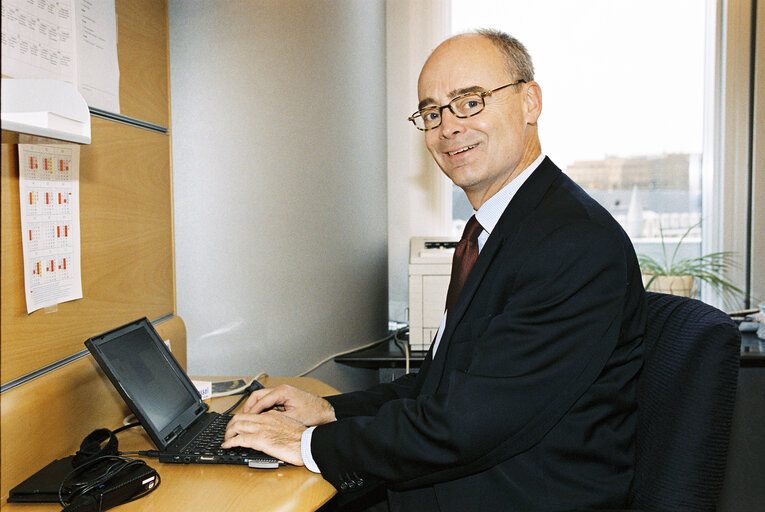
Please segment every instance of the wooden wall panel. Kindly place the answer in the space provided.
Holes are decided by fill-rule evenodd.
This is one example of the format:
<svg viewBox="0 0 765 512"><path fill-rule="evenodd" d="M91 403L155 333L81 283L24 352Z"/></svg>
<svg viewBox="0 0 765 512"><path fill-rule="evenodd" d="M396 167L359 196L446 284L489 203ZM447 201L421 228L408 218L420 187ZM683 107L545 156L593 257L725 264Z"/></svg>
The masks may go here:
<svg viewBox="0 0 765 512"><path fill-rule="evenodd" d="M120 106L121 114L168 128L170 127L169 78L169 52L167 6L166 1L150 0L117 0L116 7L118 30L118 56L120 71Z"/></svg>
<svg viewBox="0 0 765 512"><path fill-rule="evenodd" d="M7 143L2 148L2 337L2 381L6 382L82 350L86 338L145 315L152 321L174 312L171 191L169 143L168 136L110 121L92 118L93 145L81 146L80 171L80 208L83 299L59 304L56 312L37 311L26 315L21 244L18 173L16 147Z"/></svg>
<svg viewBox="0 0 765 512"><path fill-rule="evenodd" d="M0 319L1 382L5 383L83 350L83 341L88 337L143 316L153 320L174 313L174 283L170 138L166 135L91 116L92 144L81 146L80 171L80 205L83 299L59 304L56 312L37 311L27 316L24 295L22 249L21 245L16 137L3 131L1 182L2 186L2 300ZM164 127L170 124L167 2L159 0L116 0L121 114Z"/></svg>
<svg viewBox="0 0 765 512"><path fill-rule="evenodd" d="M112 423L127 412L122 400L88 355L35 378L28 375L84 351L84 339L144 316L152 320L168 317L156 327L183 366L186 362L186 338L184 322L175 315L173 247L171 144L169 135L91 116L92 144L80 146L80 220L83 299L58 304L55 312L38 311L26 314L20 218L17 134L2 131L0 186L0 256L1 260L0 347L0 382L5 384L20 377L27 377L24 383L5 390L0 398L2 442L1 495L6 497L11 487L49 461L74 452L83 437L97 427L117 427ZM122 115L168 128L170 123L167 4L165 0L116 0L121 103Z"/></svg>

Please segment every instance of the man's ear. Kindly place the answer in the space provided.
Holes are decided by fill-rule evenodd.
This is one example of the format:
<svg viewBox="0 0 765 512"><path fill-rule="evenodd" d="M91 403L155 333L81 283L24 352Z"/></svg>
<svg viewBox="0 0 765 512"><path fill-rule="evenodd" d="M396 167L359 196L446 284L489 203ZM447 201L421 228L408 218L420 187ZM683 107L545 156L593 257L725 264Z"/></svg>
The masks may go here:
<svg viewBox="0 0 765 512"><path fill-rule="evenodd" d="M537 82L533 81L526 84L525 91L524 104L527 123L532 125L536 124L542 110L542 95L541 88Z"/></svg>

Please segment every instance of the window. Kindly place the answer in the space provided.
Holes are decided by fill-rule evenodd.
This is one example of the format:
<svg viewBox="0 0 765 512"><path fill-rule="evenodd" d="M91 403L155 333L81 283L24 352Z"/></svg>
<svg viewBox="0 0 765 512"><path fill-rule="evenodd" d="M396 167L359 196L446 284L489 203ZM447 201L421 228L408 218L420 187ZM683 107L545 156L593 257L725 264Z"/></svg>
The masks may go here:
<svg viewBox="0 0 765 512"><path fill-rule="evenodd" d="M705 67L707 42L714 34L707 34L707 4L697 0L546 0L536 2L471 0L452 0L452 34L479 28L498 28L516 37L526 45L535 63L536 79L543 89L543 112L538 125L543 152L610 212L630 235L637 252L657 257L661 252L661 233L670 249L688 232L681 247L682 257L702 254L702 224L706 215L702 202L702 170L706 159L711 159L711 148L704 148L705 113L713 99L714 88L704 86L710 82ZM452 217L456 233L473 211L461 190L453 188Z"/></svg>

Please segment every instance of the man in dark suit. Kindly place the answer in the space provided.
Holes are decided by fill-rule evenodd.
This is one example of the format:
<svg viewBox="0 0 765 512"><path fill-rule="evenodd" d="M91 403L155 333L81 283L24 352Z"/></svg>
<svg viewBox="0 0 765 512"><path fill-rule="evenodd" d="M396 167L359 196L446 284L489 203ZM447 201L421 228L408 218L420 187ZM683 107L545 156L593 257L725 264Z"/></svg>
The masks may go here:
<svg viewBox="0 0 765 512"><path fill-rule="evenodd" d="M247 445L319 472L342 492L357 492L383 484L392 510L566 510L624 507L632 476L636 414L635 387L642 360L641 341L645 323L644 292L631 241L611 216L542 154L536 127L541 110L541 94L526 50L517 40L496 31L457 36L442 43L426 61L418 81L419 109L410 119L424 132L426 145L443 172L467 193L478 222L478 258L446 315L420 372L371 389L321 399L287 387L257 391L230 424L224 446Z"/></svg>

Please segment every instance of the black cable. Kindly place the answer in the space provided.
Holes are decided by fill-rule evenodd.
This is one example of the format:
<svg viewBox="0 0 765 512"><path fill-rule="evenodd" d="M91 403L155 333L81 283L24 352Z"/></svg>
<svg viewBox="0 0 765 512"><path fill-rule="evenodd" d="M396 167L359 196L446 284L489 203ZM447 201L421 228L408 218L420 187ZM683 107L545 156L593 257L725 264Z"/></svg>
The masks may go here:
<svg viewBox="0 0 765 512"><path fill-rule="evenodd" d="M66 490L68 494L69 503L73 502L79 495L87 494L87 492L97 487L113 476L125 469L133 462L139 463L143 461L136 461L128 458L110 455L96 458L76 467L69 473L65 477L59 487L59 500L62 506L67 506L63 494ZM82 481L73 481L70 485L68 481L73 478L79 473L84 472L96 464L110 459L113 463L107 467L104 471L94 478Z"/></svg>
<svg viewBox="0 0 765 512"><path fill-rule="evenodd" d="M258 389L262 389L264 387L261 383L254 379L247 388L242 391L242 395L238 401L232 406L223 413L223 415L228 415L242 403L245 399L249 397L252 392Z"/></svg>
<svg viewBox="0 0 765 512"><path fill-rule="evenodd" d="M109 455L98 457L76 467L63 479L59 487L58 494L60 505L70 512L77 510L96 510L92 508L85 508L97 503L94 497L90 500L85 497L92 491L103 486L115 476L129 468L141 465L147 465L144 461L120 456ZM109 461L111 462L104 470L99 472L97 476L83 481L73 480L78 476L82 477L86 471L95 465ZM157 472L155 485L125 502L132 501L148 494L157 488L160 482L159 474ZM63 494L67 494L66 500Z"/></svg>
<svg viewBox="0 0 765 512"><path fill-rule="evenodd" d="M159 457L159 450L145 450L143 451L121 452L117 452L116 456L121 456L125 457L131 455L139 456L152 457L156 458ZM142 426L140 422L134 422L122 426L116 429L111 431L113 435L129 429Z"/></svg>
<svg viewBox="0 0 765 512"><path fill-rule="evenodd" d="M111 431L113 433L111 434L116 434L125 430L136 427L142 425L138 422L133 422L135 423L130 423L122 426L116 429Z"/></svg>
<svg viewBox="0 0 765 512"><path fill-rule="evenodd" d="M160 453L158 450L144 450L146 451L141 451L119 452L119 456L140 456L158 458Z"/></svg>
<svg viewBox="0 0 765 512"><path fill-rule="evenodd" d="M117 453L118 456L124 456L133 455L140 456L155 457L155 458L159 456L159 452L155 450L150 450L146 451L120 452ZM140 422L134 422L122 426L116 429L111 431L113 435L115 435L120 432L136 427L141 426Z"/></svg>
<svg viewBox="0 0 765 512"><path fill-rule="evenodd" d="M85 494L87 495L81 495L75 498L66 506L62 510L62 512L94 512L98 510L97 501L94 496Z"/></svg>
<svg viewBox="0 0 765 512"><path fill-rule="evenodd" d="M249 397L250 393L248 392L240 397L238 401L232 406L224 412L221 414L225 415L228 415L242 403L245 399Z"/></svg>

